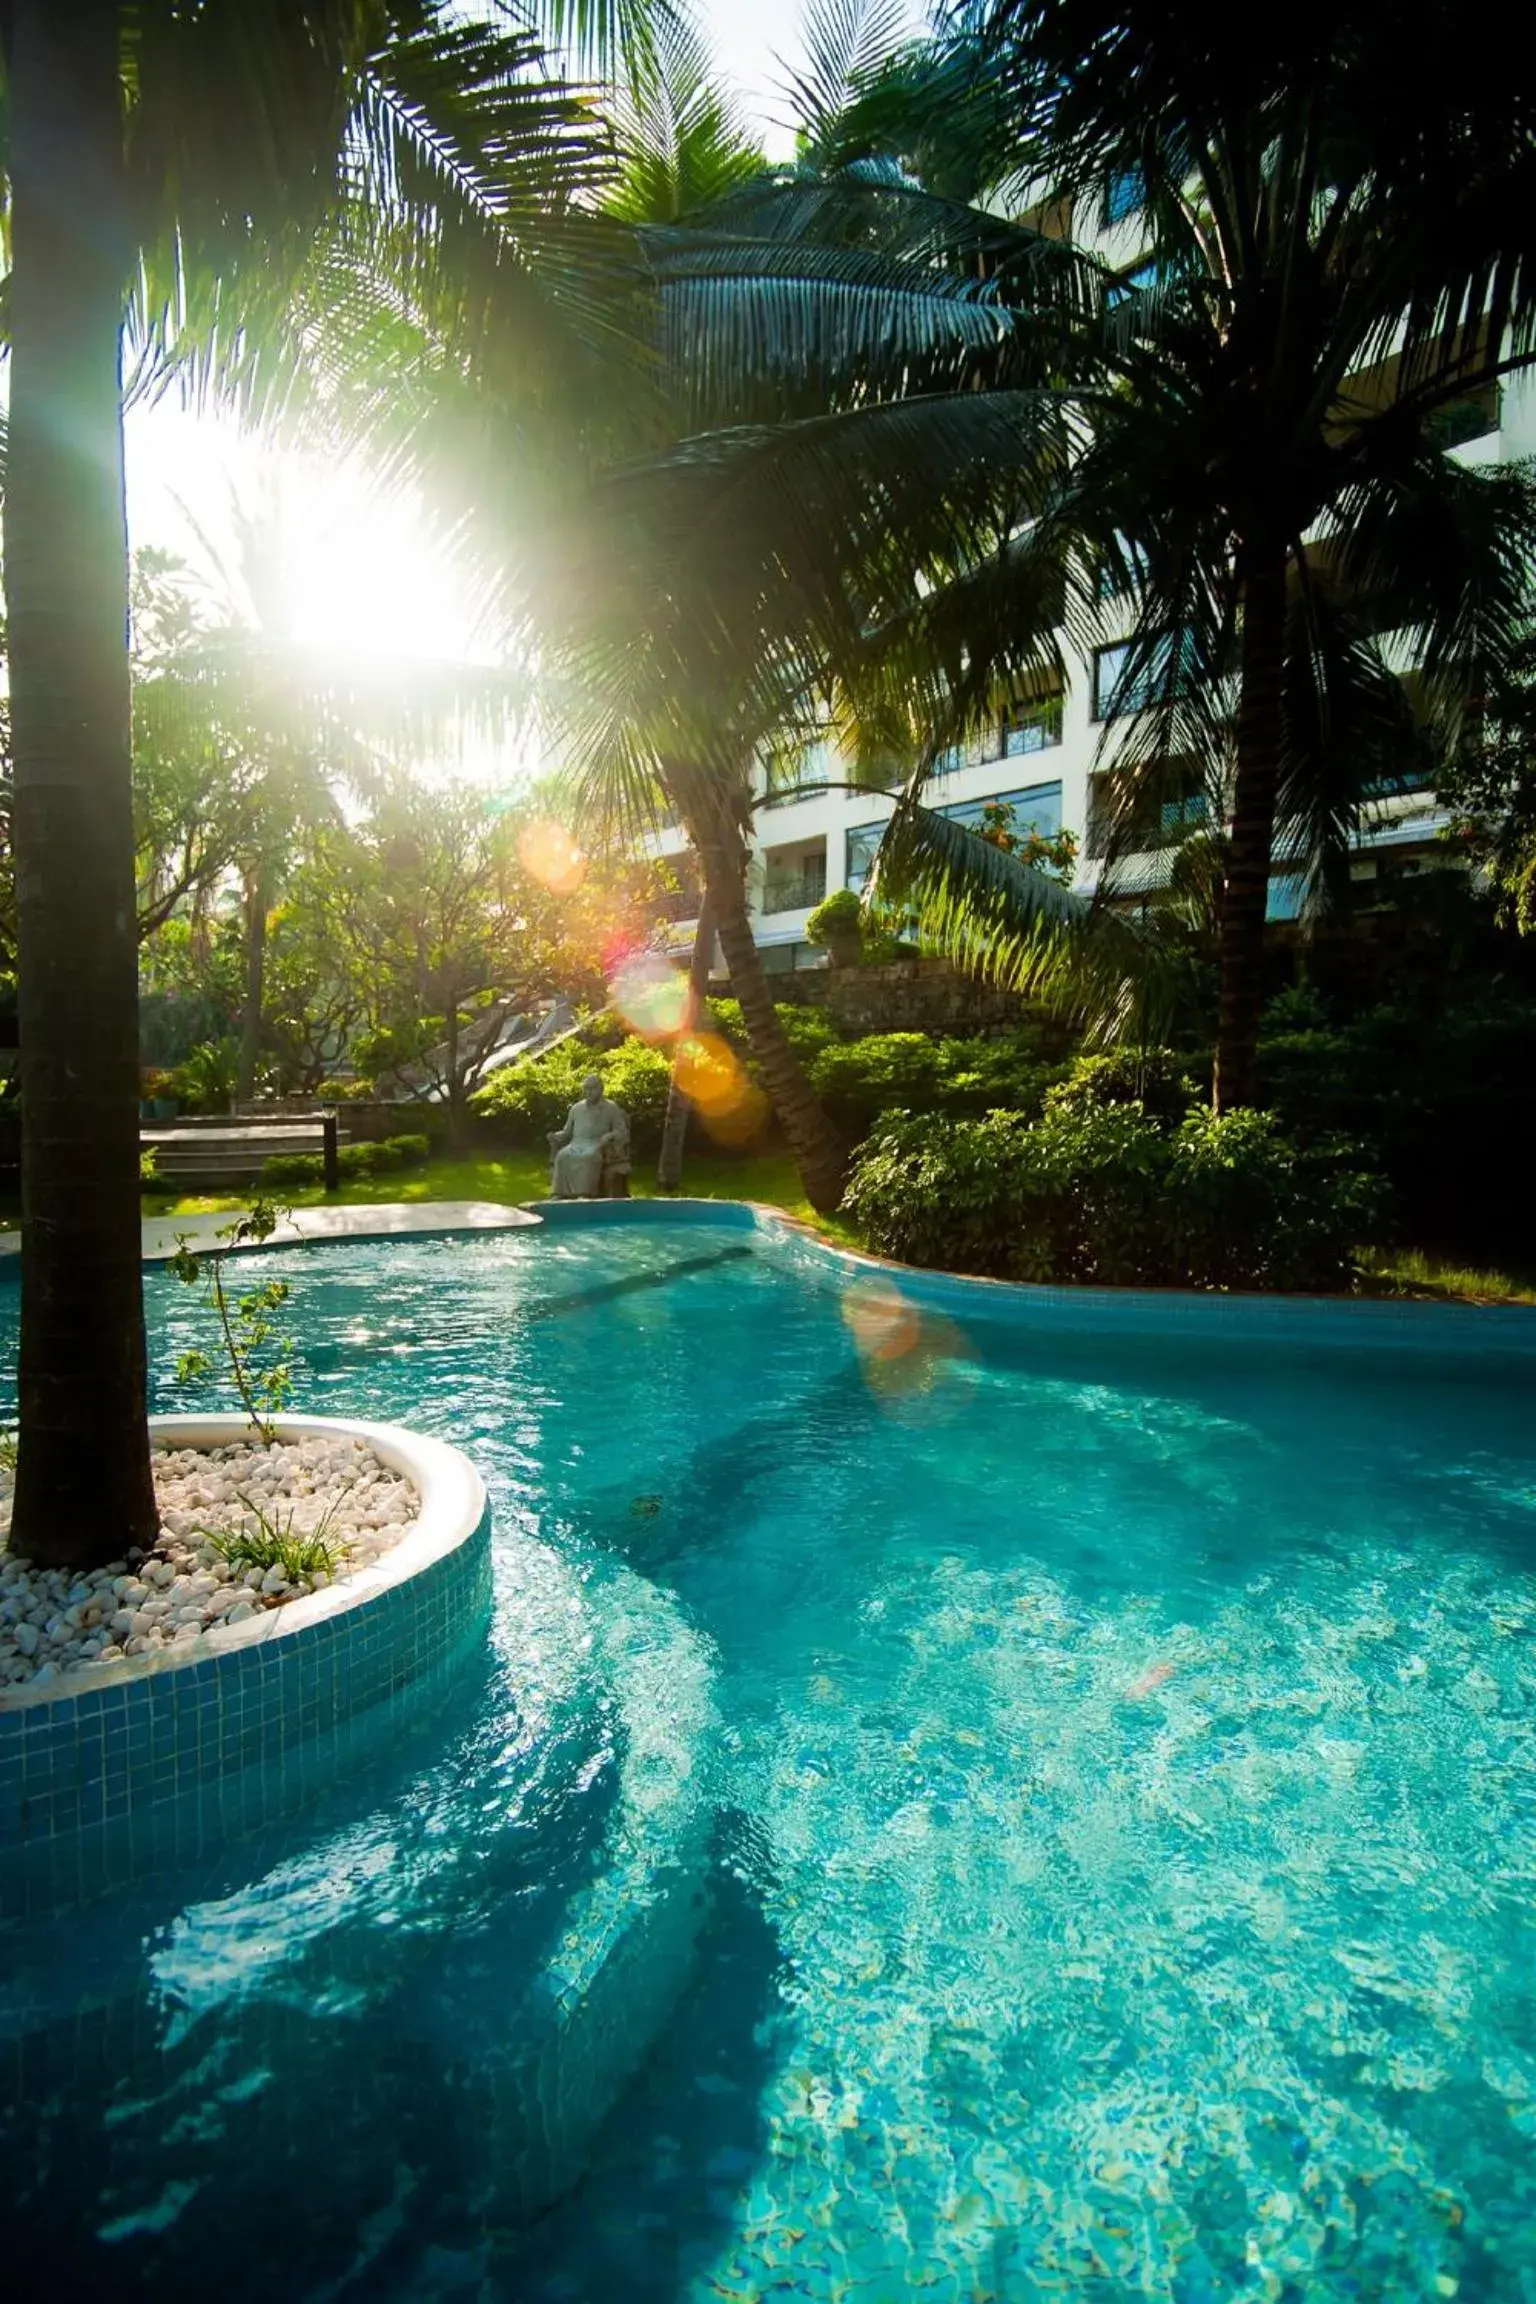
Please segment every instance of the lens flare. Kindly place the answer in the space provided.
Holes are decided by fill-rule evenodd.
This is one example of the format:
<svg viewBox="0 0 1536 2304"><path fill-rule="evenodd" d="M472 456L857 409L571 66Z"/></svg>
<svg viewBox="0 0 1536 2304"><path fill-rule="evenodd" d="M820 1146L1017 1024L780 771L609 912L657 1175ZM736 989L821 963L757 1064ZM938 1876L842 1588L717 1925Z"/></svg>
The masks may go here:
<svg viewBox="0 0 1536 2304"><path fill-rule="evenodd" d="M687 979L660 954L644 953L628 957L608 985L612 1004L633 1032L650 1041L667 1040L682 1032L688 1020L689 992Z"/></svg>
<svg viewBox="0 0 1536 2304"><path fill-rule="evenodd" d="M685 1032L675 1041L674 1066L678 1085L695 1109L709 1135L725 1147L739 1148L755 1141L765 1127L768 1114L767 1100L760 1089L751 1081L734 1052L720 1035L710 1032Z"/></svg>
<svg viewBox="0 0 1536 2304"><path fill-rule="evenodd" d="M964 1404L970 1392L961 1375L970 1358L964 1334L950 1319L925 1314L892 1283L878 1278L855 1283L842 1298L842 1316L853 1337L866 1383L884 1401L924 1399L923 1416L955 1414Z"/></svg>
<svg viewBox="0 0 1536 2304"><path fill-rule="evenodd" d="M852 1333L856 1347L865 1363L889 1363L902 1359L917 1346L922 1325L918 1310L889 1282L878 1279L853 1283L842 1300L842 1317Z"/></svg>
<svg viewBox="0 0 1536 2304"><path fill-rule="evenodd" d="M517 844L520 863L529 876L557 896L571 896L581 888L587 874L587 859L572 836L563 826L551 820L541 820L528 826L519 836Z"/></svg>

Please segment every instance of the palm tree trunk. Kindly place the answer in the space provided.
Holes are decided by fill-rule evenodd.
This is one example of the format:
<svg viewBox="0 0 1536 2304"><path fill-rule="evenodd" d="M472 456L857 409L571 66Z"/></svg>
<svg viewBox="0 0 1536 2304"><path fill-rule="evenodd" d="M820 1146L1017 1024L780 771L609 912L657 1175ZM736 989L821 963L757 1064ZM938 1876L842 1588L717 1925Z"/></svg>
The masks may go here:
<svg viewBox="0 0 1536 2304"><path fill-rule="evenodd" d="M245 894L246 912L246 984L237 1080L237 1101L244 1103L254 1099L261 1041L264 989L264 969L267 923L267 900L264 874L258 866L247 878Z"/></svg>
<svg viewBox="0 0 1536 2304"><path fill-rule="evenodd" d="M809 1201L821 1213L833 1213L841 1203L847 1172L847 1151L819 1103L781 1026L752 930L745 892L746 846L739 820L731 813L729 794L718 798L711 791L683 814L700 859L707 901L765 1090L788 1141Z"/></svg>
<svg viewBox="0 0 1536 2304"><path fill-rule="evenodd" d="M1213 1099L1218 1113L1253 1102L1264 981L1264 943L1284 719L1285 556L1279 550L1248 566L1244 584L1242 644L1233 813L1220 921L1220 1001Z"/></svg>
<svg viewBox="0 0 1536 2304"><path fill-rule="evenodd" d="M679 1083L678 1066L674 1059L670 1081L657 1168L657 1185L660 1192L674 1194L680 1189L691 1103ZM701 897L690 966L686 1028L692 1031L706 1015L708 983L716 934L707 889Z"/></svg>
<svg viewBox="0 0 1536 2304"><path fill-rule="evenodd" d="M153 1541L157 1526L147 1436L138 1167L139 1052L119 334L128 269L119 74L119 11L114 0L16 0L11 14L12 227L10 464L5 546L15 776L14 831L18 907L22 1113L22 1304L19 1367L20 1445L11 1549L36 1563L93 1567Z"/></svg>

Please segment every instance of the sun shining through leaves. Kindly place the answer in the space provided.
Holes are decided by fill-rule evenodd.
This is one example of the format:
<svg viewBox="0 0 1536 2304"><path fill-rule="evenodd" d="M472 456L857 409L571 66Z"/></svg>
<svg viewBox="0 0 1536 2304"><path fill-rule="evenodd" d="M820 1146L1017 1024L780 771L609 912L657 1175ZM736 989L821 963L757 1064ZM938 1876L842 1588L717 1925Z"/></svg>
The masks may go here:
<svg viewBox="0 0 1536 2304"><path fill-rule="evenodd" d="M613 1006L634 1033L652 1043L673 1039L689 1025L689 991L686 979L674 965L659 953L640 952L622 962L609 985Z"/></svg>
<svg viewBox="0 0 1536 2304"><path fill-rule="evenodd" d="M572 834L563 826L551 819L541 819L523 829L518 838L518 854L520 863L529 876L556 896L570 896L578 892L586 878L588 867L587 858Z"/></svg>

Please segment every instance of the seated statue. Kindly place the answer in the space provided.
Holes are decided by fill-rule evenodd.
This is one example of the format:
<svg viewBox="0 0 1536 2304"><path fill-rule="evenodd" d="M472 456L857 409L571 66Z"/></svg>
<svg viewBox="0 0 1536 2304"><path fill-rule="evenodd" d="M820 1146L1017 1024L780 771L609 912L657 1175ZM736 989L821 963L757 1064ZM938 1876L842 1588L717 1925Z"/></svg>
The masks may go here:
<svg viewBox="0 0 1536 2304"><path fill-rule="evenodd" d="M628 1121L622 1108L604 1096L601 1078L593 1072L583 1082L582 1099L572 1107L563 1128L547 1137L552 1159L550 1191L553 1198L627 1197L630 1162Z"/></svg>

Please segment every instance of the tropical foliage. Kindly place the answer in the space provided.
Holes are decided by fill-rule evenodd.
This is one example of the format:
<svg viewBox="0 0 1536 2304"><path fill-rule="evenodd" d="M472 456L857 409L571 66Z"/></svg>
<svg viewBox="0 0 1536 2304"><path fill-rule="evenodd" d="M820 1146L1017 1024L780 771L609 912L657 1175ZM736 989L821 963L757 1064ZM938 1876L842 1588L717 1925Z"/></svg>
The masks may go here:
<svg viewBox="0 0 1536 2304"><path fill-rule="evenodd" d="M1100 6L1092 0L995 0L943 41L862 78L841 118L818 124L818 166L736 194L655 259L670 339L695 344L695 390L705 407L756 418L753 377L781 384L778 416L700 430L612 482L603 507L642 572L593 656L635 683L638 622L652 692L688 696L698 725L771 726L818 694L911 771L880 862L878 888L962 959L1143 1029L1147 944L921 805L931 760L1009 699L1059 690L1071 651L1097 655L1105 863L1143 840L1148 811L1200 789L1219 840L1219 1104L1252 1096L1271 867L1303 877L1314 911L1333 897L1346 841L1517 643L1527 617L1536 516L1523 474L1475 470L1446 452L1461 416L1532 356L1534 308L1524 238L1534 157L1523 90L1478 68L1449 5L1417 12L1407 41L1389 11L1301 8L1261 42L1228 9ZM1124 184L1136 187L1126 259L1098 227Z"/></svg>
<svg viewBox="0 0 1536 2304"><path fill-rule="evenodd" d="M997 1112L974 1122L900 1116L881 1124L856 1157L847 1205L873 1246L897 1258L1015 1279L1230 1288L1338 1288L1351 1276L1353 1250L1380 1221L1382 1196L1372 1176L1329 1155L1307 1156L1282 1136L1271 1116L1250 1110L1221 1116L1202 1108L1175 1122L1153 1116L1139 1101L1073 1104L1050 1098L1040 1120Z"/></svg>

